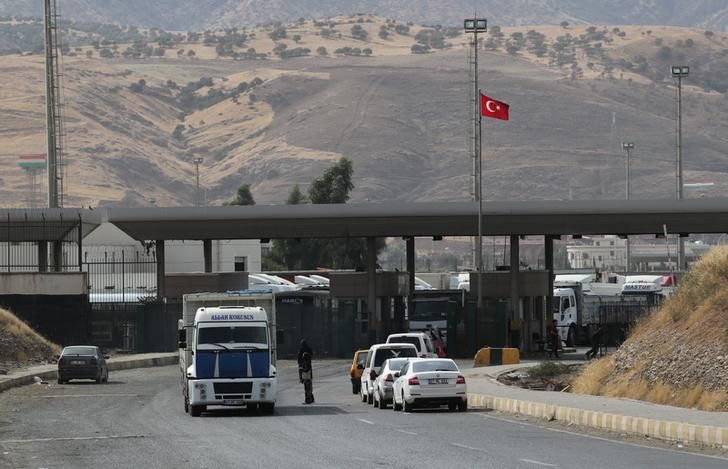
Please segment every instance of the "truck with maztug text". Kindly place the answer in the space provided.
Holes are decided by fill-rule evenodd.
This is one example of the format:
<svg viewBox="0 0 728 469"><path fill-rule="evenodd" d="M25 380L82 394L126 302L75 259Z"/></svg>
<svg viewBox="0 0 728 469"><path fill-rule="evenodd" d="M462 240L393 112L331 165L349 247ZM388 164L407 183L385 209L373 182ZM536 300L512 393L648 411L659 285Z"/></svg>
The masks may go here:
<svg viewBox="0 0 728 469"><path fill-rule="evenodd" d="M197 308L191 325L180 319L180 367L182 374L182 388L185 410L192 416L198 416L210 406L226 406L258 408L265 414L273 414L275 407L277 388L277 379L272 342L272 326L264 307L213 306Z"/></svg>

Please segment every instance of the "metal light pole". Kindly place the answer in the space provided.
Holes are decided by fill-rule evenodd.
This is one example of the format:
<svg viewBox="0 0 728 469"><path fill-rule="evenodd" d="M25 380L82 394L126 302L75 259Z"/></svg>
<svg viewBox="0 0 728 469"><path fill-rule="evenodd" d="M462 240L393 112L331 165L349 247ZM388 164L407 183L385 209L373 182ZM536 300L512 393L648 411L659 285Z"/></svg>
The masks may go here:
<svg viewBox="0 0 728 469"><path fill-rule="evenodd" d="M683 199L682 144L682 128L681 105L681 80L689 75L689 66L671 66L671 71L672 77L677 79L677 101L676 112L677 116L676 131L676 184L677 200ZM684 242L682 237L678 234L678 246L677 262L678 270L683 269L682 264L684 261Z"/></svg>
<svg viewBox="0 0 728 469"><path fill-rule="evenodd" d="M477 177L474 179L478 182L473 193L478 201L478 234L476 244L477 270L478 274L477 289L477 312L481 311L483 306L482 293L483 260L482 245L482 147L481 143L482 139L481 113L479 108L480 98L480 90L478 86L478 65L477 58L478 42L477 37L478 33L487 31L487 19L472 18L464 20L464 30L466 34L470 33L473 34L474 62L474 93L475 99L473 112L478 118L473 120L477 128L477 133L473 132L475 137L477 134L477 139L474 145L475 154L477 154Z"/></svg>
<svg viewBox="0 0 728 469"><path fill-rule="evenodd" d="M193 164L195 164L196 182L196 196L195 203L198 208L201 204L200 203L200 195L199 172L199 165L203 162L203 158L199 157L193 159Z"/></svg>
<svg viewBox="0 0 728 469"><path fill-rule="evenodd" d="M624 140L621 144L626 153L626 189L625 193L626 197L626 201L630 199L630 150L634 149L634 142L624 142ZM630 261L631 259L629 234L626 234L626 241L625 245L626 249L626 272L628 273L630 269Z"/></svg>

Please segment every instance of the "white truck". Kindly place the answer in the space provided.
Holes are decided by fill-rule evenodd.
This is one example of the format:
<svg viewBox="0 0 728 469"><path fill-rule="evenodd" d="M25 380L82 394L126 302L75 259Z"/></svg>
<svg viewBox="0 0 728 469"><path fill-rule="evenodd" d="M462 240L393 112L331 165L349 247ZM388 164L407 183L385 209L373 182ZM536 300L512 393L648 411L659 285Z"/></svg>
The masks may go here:
<svg viewBox="0 0 728 469"><path fill-rule="evenodd" d="M562 338L570 346L587 342L590 336L591 330L599 326L612 326L618 331L622 330L652 308L659 305L663 296L654 289L630 290L629 277L621 279L619 283L597 283L585 278L581 281L570 277L556 275L554 283L554 311L553 318L556 322Z"/></svg>
<svg viewBox="0 0 728 469"><path fill-rule="evenodd" d="M212 306L197 308L191 325L186 322L187 317L180 321L180 364L182 375L182 389L185 411L194 417L198 416L210 406L230 406L258 408L265 414L274 414L277 390L277 380L273 342L274 328L264 308L245 306Z"/></svg>

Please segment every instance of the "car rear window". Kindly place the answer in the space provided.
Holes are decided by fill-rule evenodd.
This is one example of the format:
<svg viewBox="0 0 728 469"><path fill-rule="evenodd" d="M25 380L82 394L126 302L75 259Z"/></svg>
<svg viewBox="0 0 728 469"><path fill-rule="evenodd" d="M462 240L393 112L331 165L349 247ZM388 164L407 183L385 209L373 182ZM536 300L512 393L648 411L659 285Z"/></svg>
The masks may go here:
<svg viewBox="0 0 728 469"><path fill-rule="evenodd" d="M389 359L389 364L388 362L389 369L393 371L397 371L401 370L402 366L406 363L408 359L406 358L400 358L396 359Z"/></svg>
<svg viewBox="0 0 728 469"><path fill-rule="evenodd" d="M413 372L418 373L418 372L441 371L459 371L457 367L454 362L450 361L432 361L427 360L423 361L418 361L413 364Z"/></svg>
<svg viewBox="0 0 728 469"><path fill-rule="evenodd" d="M61 354L66 355L96 355L96 347L72 346L70 347L66 347Z"/></svg>
<svg viewBox="0 0 728 469"><path fill-rule="evenodd" d="M421 345L419 337L405 336L401 336L397 337L392 337L389 342L404 343L409 343L414 345L419 353L421 350Z"/></svg>
<svg viewBox="0 0 728 469"><path fill-rule="evenodd" d="M410 357L416 357L417 353L414 348L406 347L396 347L392 348L382 348L376 351L375 355L373 359L372 367L380 367L384 361L391 358Z"/></svg>

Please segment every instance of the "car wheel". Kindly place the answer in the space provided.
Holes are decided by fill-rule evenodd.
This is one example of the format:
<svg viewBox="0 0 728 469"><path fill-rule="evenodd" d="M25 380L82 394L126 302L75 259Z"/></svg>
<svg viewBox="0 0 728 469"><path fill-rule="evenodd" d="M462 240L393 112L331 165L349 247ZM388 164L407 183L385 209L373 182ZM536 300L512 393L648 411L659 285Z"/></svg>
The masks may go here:
<svg viewBox="0 0 728 469"><path fill-rule="evenodd" d="M373 401L373 405L375 408L379 408L380 404L379 396L378 395L378 391L375 390L375 391L374 395L372 399Z"/></svg>
<svg viewBox="0 0 728 469"><path fill-rule="evenodd" d="M395 398L393 396L393 402L392 407L394 412L395 411L396 412L400 410L400 406L397 403Z"/></svg>
<svg viewBox="0 0 728 469"><path fill-rule="evenodd" d="M58 378L57 382L60 386L60 384L64 384L65 381L63 379L59 378Z"/></svg>
<svg viewBox="0 0 728 469"><path fill-rule="evenodd" d="M95 380L96 384L98 384L102 383L102 375L100 374Z"/></svg>
<svg viewBox="0 0 728 469"><path fill-rule="evenodd" d="M379 409L387 409L388 406L386 401L385 401L381 399L379 401Z"/></svg>
<svg viewBox="0 0 728 469"><path fill-rule="evenodd" d="M198 417L201 415L202 409L203 406L197 405L190 405L189 407L190 415L193 417Z"/></svg>
<svg viewBox="0 0 728 469"><path fill-rule="evenodd" d="M456 406L458 407L458 411L463 412L467 411L467 401L462 401Z"/></svg>
<svg viewBox="0 0 728 469"><path fill-rule="evenodd" d="M108 369L105 373L103 380L104 383L108 383Z"/></svg>
<svg viewBox="0 0 728 469"><path fill-rule="evenodd" d="M363 389L363 387L360 391L361 399L362 402L367 402L367 396Z"/></svg>
<svg viewBox="0 0 728 469"><path fill-rule="evenodd" d="M402 395L402 410L407 413L412 411L413 410L413 406L412 404L408 404L406 400L404 399L404 395Z"/></svg>
<svg viewBox="0 0 728 469"><path fill-rule="evenodd" d="M275 403L270 402L272 403L262 403L260 404L260 408L263 414L267 415L271 415L274 414L275 408Z"/></svg>
<svg viewBox="0 0 728 469"><path fill-rule="evenodd" d="M367 397L367 403L369 404L373 404L374 400L373 398L373 394L368 394Z"/></svg>

